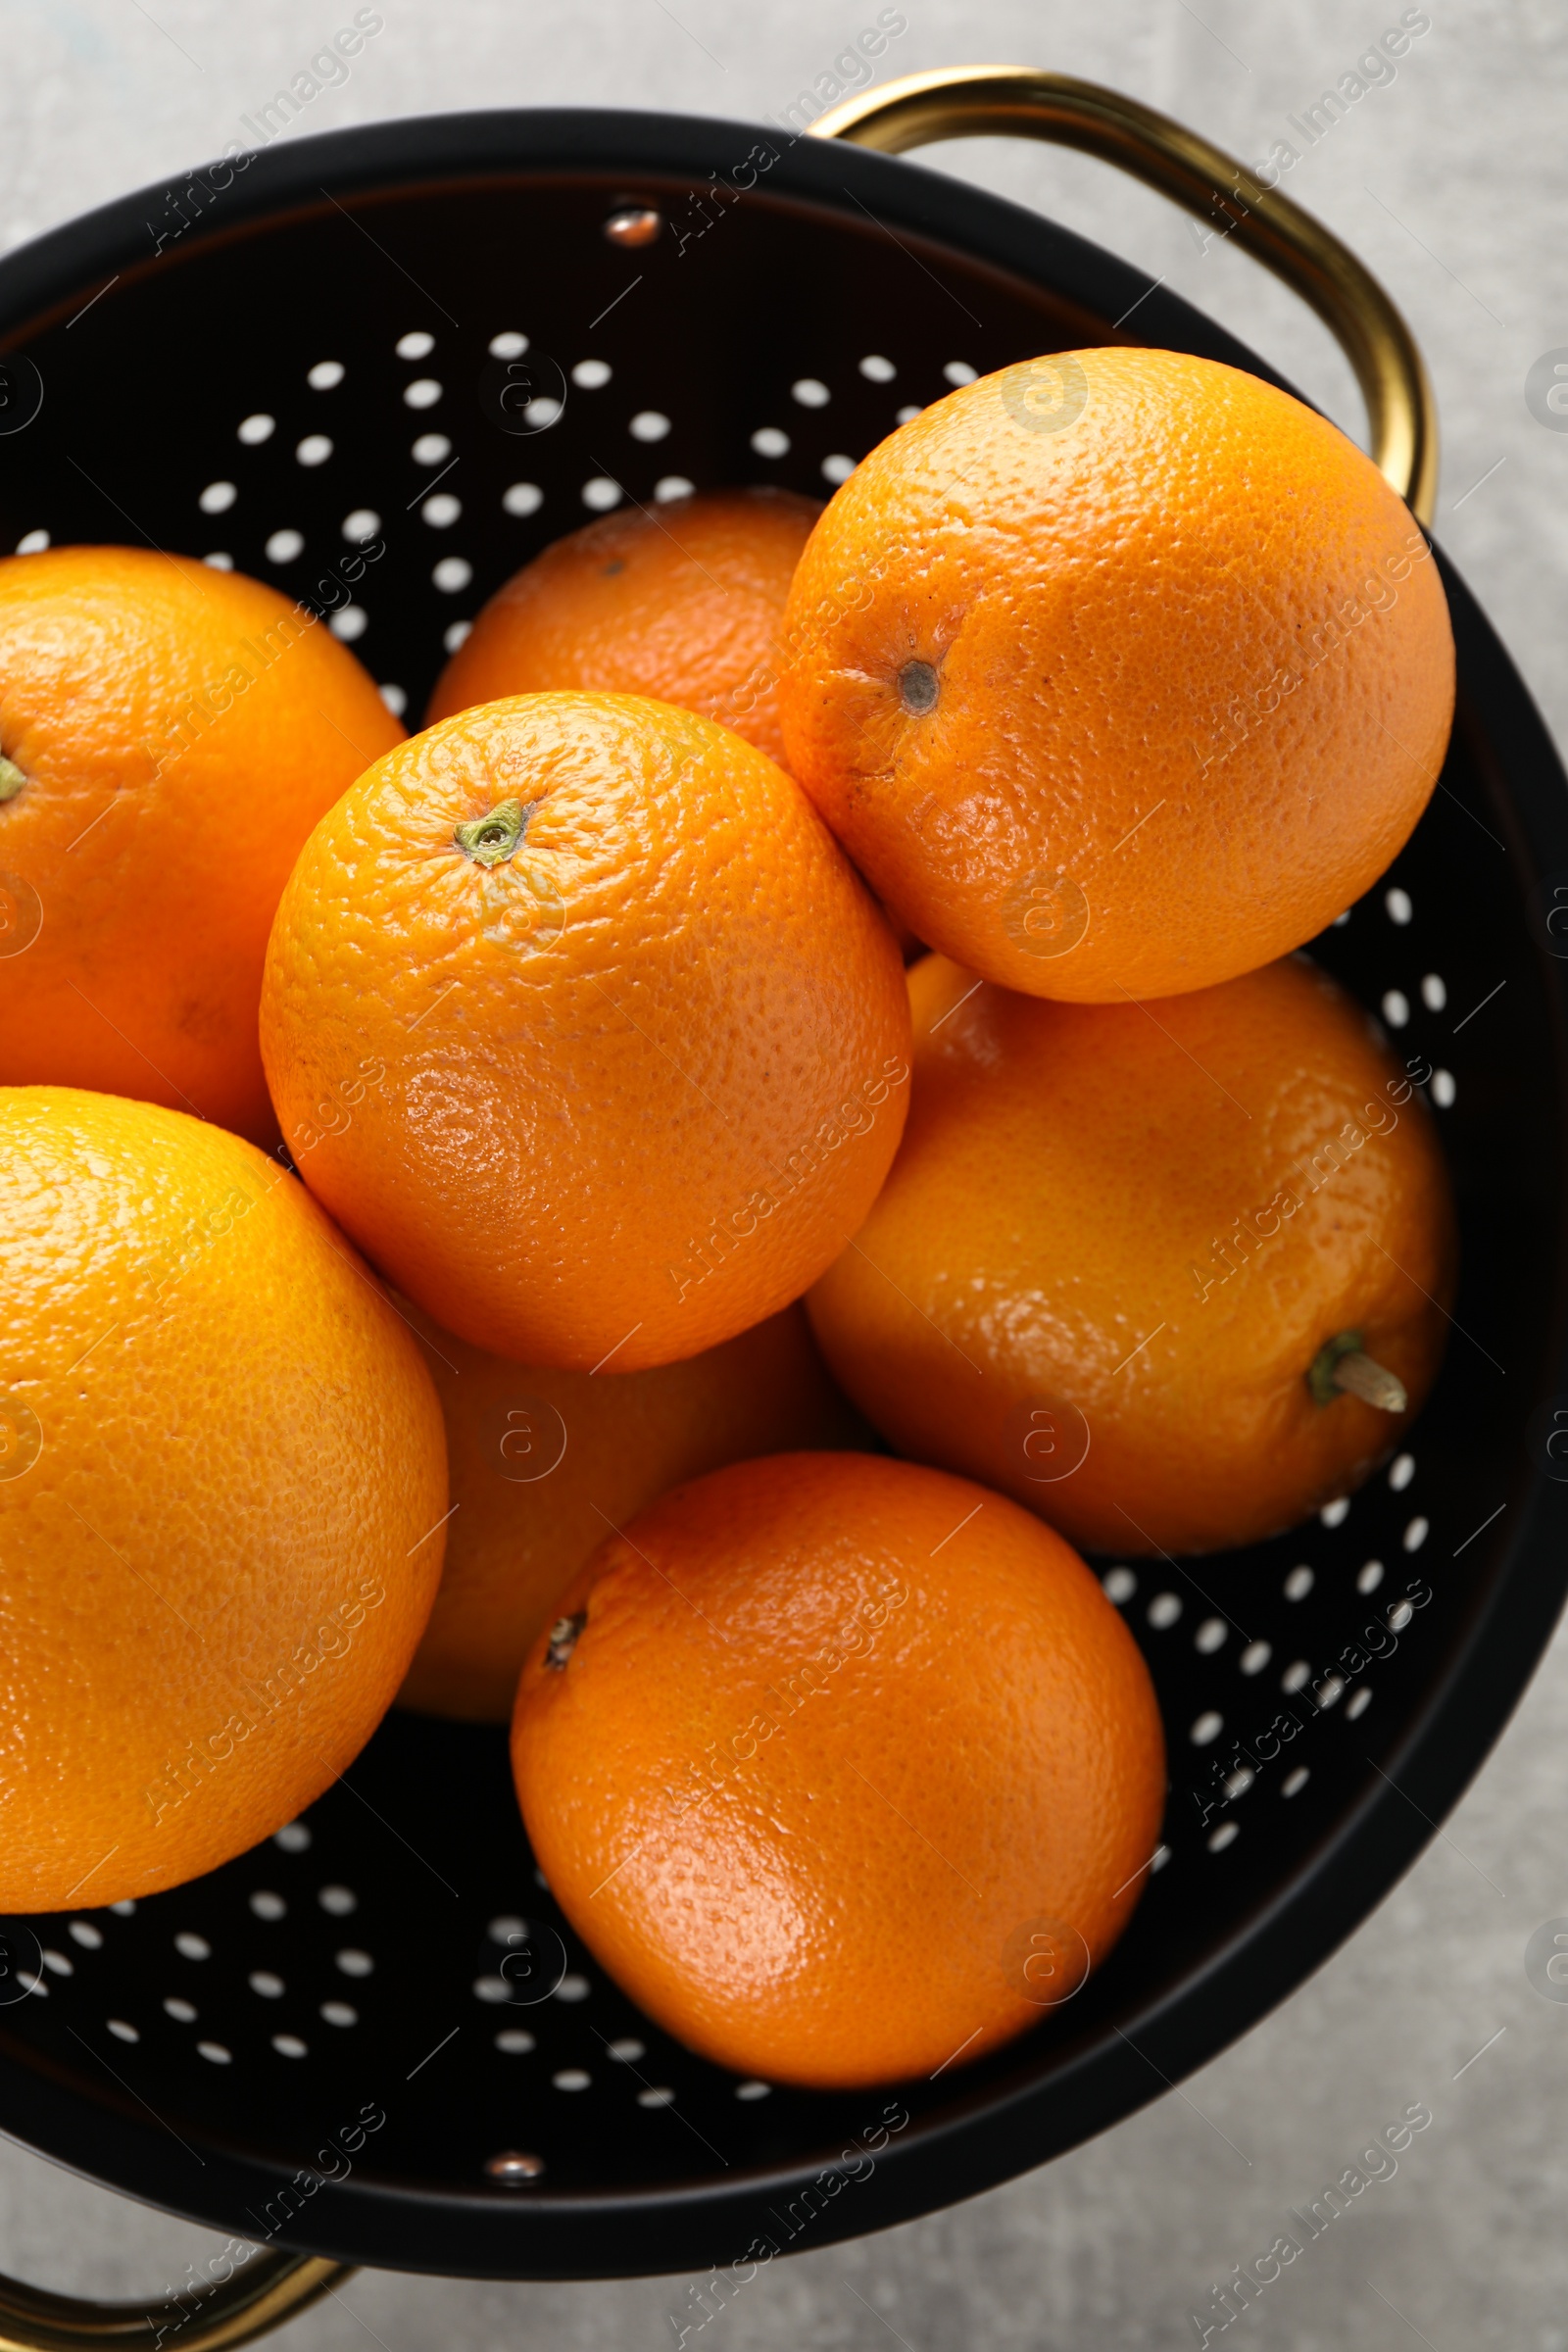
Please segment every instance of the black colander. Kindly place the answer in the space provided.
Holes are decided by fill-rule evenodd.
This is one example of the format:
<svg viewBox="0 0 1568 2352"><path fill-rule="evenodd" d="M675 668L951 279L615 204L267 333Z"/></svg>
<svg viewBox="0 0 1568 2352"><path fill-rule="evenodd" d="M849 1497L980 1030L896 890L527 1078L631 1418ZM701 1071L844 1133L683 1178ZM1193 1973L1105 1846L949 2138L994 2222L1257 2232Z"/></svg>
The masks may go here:
<svg viewBox="0 0 1568 2352"><path fill-rule="evenodd" d="M0 1988L0 2128L47 2156L237 2241L175 2299L104 2313L18 2287L0 2293L0 2341L236 2342L318 2291L341 2262L508 2278L750 2269L969 2195L1069 2147L1183 2079L1298 1984L1384 1895L1476 1771L1547 1640L1568 1573L1568 1372L1562 1367L1562 1146L1568 798L1544 728L1490 626L1445 564L1460 658L1458 717L1440 790L1397 865L1313 951L1380 1016L1435 1110L1461 1206L1464 1274L1443 1381L1402 1452L1364 1492L1277 1543L1193 1564L1101 1564L1153 1672L1169 1737L1172 1784L1163 1845L1132 1927L1102 1971L1025 2037L980 2064L882 2091L818 2094L731 2078L644 2020L574 1940L531 1865L498 1733L393 1715L341 1786L271 1842L194 1885L131 1905L6 1924ZM122 540L235 564L325 612L410 720L480 603L545 544L612 506L754 480L823 496L900 418L977 371L1119 334L1272 372L1217 327L1103 252L970 187L856 146L651 114L478 113L299 140L112 206L0 262L0 549ZM1433 476L1418 363L1387 304L1339 247L1200 142L1106 93L1022 73L919 77L834 124L890 146L956 129L1018 128L1098 147L1229 224L1332 318L1372 398L1377 454L1423 513ZM504 1963L564 1938L567 1973L523 1977Z"/></svg>

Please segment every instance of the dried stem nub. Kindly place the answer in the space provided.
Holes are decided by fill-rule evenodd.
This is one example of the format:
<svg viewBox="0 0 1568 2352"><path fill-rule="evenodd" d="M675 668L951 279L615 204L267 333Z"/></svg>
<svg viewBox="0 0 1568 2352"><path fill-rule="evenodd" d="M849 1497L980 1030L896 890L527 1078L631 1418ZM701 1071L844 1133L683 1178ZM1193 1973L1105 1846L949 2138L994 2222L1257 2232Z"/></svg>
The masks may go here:
<svg viewBox="0 0 1568 2352"><path fill-rule="evenodd" d="M544 1662L546 1670L564 1671L579 1637L587 1622L586 1610L558 1618L552 1630Z"/></svg>
<svg viewBox="0 0 1568 2352"><path fill-rule="evenodd" d="M1331 1402L1336 1395L1347 1393L1379 1409L1396 1414L1406 1411L1409 1397L1401 1381L1364 1352L1359 1332L1341 1332L1320 1350L1307 1373L1308 1387L1320 1407Z"/></svg>
<svg viewBox="0 0 1568 2352"><path fill-rule="evenodd" d="M900 670L897 682L901 700L906 710L912 715L923 716L934 709L939 698L940 684L937 670L932 664L920 660L912 660Z"/></svg>
<svg viewBox="0 0 1568 2352"><path fill-rule="evenodd" d="M1368 1404L1392 1413L1401 1413L1407 1408L1408 1398L1403 1383L1360 1349L1346 1353L1335 1366L1332 1376L1336 1388L1355 1396Z"/></svg>

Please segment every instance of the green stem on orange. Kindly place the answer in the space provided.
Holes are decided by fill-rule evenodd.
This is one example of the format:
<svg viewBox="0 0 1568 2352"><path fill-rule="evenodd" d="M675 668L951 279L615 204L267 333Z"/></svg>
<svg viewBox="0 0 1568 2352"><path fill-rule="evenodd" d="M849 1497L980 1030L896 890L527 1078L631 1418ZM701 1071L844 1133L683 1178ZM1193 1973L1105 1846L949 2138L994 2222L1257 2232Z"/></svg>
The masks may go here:
<svg viewBox="0 0 1568 2352"><path fill-rule="evenodd" d="M21 792L28 779L23 770L6 757L0 754L0 805L8 802Z"/></svg>
<svg viewBox="0 0 1568 2352"><path fill-rule="evenodd" d="M1308 1388L1319 1406L1328 1405L1338 1394L1350 1394L1372 1406L1395 1414L1407 1410L1408 1398L1402 1382L1365 1353L1359 1332L1349 1331L1339 1334L1320 1349L1306 1375Z"/></svg>
<svg viewBox="0 0 1568 2352"><path fill-rule="evenodd" d="M510 860L523 840L535 804L524 806L514 799L500 804L482 817L459 823L455 828L454 841L466 857L488 868Z"/></svg>

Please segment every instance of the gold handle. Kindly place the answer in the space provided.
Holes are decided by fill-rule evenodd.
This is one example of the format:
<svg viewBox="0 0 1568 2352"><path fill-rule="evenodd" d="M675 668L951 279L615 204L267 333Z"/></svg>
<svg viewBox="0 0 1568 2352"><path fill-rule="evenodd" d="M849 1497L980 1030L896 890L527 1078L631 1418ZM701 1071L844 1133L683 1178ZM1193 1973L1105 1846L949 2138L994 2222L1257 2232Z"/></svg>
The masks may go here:
<svg viewBox="0 0 1568 2352"><path fill-rule="evenodd" d="M99 2304L60 2296L0 2277L0 2352L94 2352L94 2348L126 2347L128 2352L151 2352L166 2337L172 2352L214 2352L249 2341L289 2319L352 2274L352 2269L326 2259L272 2251L257 2254L227 2281L189 2297L122 2304Z"/></svg>
<svg viewBox="0 0 1568 2352"><path fill-rule="evenodd" d="M814 121L810 131L894 154L940 139L988 134L1030 136L1083 150L1118 166L1200 217L1228 222L1227 230L1317 311L1348 356L1366 403L1374 463L1423 524L1430 523L1436 499L1438 446L1436 409L1420 352L1397 309L1354 255L1314 219L1279 192L1262 190L1230 156L1185 126L1108 88L1053 73L1020 67L969 67L913 74L847 101Z"/></svg>

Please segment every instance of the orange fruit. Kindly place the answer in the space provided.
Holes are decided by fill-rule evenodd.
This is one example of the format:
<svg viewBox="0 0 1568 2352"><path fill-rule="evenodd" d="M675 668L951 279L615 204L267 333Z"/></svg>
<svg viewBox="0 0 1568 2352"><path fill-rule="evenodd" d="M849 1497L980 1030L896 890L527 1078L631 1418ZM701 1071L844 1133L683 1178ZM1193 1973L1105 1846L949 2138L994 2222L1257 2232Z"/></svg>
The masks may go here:
<svg viewBox="0 0 1568 2352"><path fill-rule="evenodd" d="M0 1291L7 1341L0 1409L0 1604L6 1663L0 1682L0 1914L105 1904L179 1884L240 1853L292 1818L349 1765L393 1698L430 1608L441 1566L447 1473L440 1409L412 1337L307 1191L244 1140L164 1107L63 1088L0 1089Z"/></svg>
<svg viewBox="0 0 1568 2352"><path fill-rule="evenodd" d="M163 1102L267 1143L276 1135L255 1035L265 942L283 884L308 832L357 775L404 734L358 662L312 613L252 579L145 550L70 546L0 563L0 1084L60 1083Z"/></svg>
<svg viewBox="0 0 1568 2352"><path fill-rule="evenodd" d="M1353 1001L1303 956L1155 1005L1078 1006L1020 998L933 956L909 973L916 1038L910 1117L898 1160L858 1240L813 1291L808 1305L831 1369L897 1448L993 1482L1092 1550L1198 1552L1271 1536L1360 1483L1396 1444L1437 1376L1455 1279L1454 1216L1440 1148L1420 1096ZM1392 1412L1345 1389L1352 1354L1396 1377L1408 1403Z"/></svg>
<svg viewBox="0 0 1568 2352"><path fill-rule="evenodd" d="M430 1343L425 1353L446 1416L453 1504L442 1582L432 1615L400 1695L403 1705L436 1715L500 1722L510 1720L523 1659L571 1577L604 1539L669 1487L744 1456L777 1450L864 1444L871 1434L826 1376L803 1308L798 1303L720 1346L679 1363L620 1376L525 1367L470 1347L410 1306L411 1319Z"/></svg>
<svg viewBox="0 0 1568 2352"><path fill-rule="evenodd" d="M989 979L1027 994L1092 1002L1193 991L1259 966L1310 939L1371 884L1407 838L1433 790L1452 719L1454 658L1445 595L1422 532L1378 470L1335 426L1282 391L1219 363L1164 351L1102 347L1022 363L951 393L880 444L830 500L791 587L779 703L788 760L878 895L920 938Z"/></svg>
<svg viewBox="0 0 1568 2352"><path fill-rule="evenodd" d="M842 1249L871 1205L905 1117L908 1012L899 950L868 895L798 787L764 756L710 720L636 697L559 692L491 704L444 721L379 761L316 828L283 894L270 943L262 1009L263 1054L285 1136L312 1190L408 1296L471 1344L527 1363L629 1372L693 1354L733 1336L798 1297Z"/></svg>
<svg viewBox="0 0 1568 2352"><path fill-rule="evenodd" d="M737 1463L670 1494L607 1542L562 1596L560 1622L533 1645L518 1690L512 1750L526 1828L552 1891L591 1950L649 2016L706 2057L764 2080L834 2088L930 2073L987 2055L1077 1987L1114 1942L1137 1901L1158 1834L1165 1785L1160 1722L1143 1656L1093 1577L1066 1544L1005 1498L929 1469L859 1454L794 1454Z"/></svg>
<svg viewBox="0 0 1568 2352"><path fill-rule="evenodd" d="M437 682L427 712L427 724L477 704L541 690L584 689L635 694L682 706L728 725L777 761L783 757L775 695L781 622L793 573L821 506L785 490L755 488L694 495L651 510L624 510L605 516L550 546L492 597Z"/></svg>

